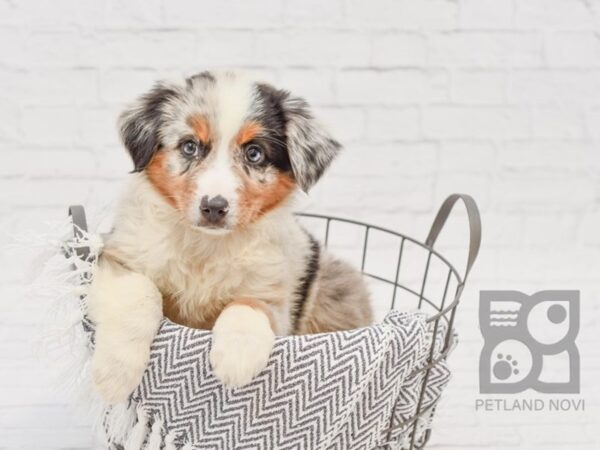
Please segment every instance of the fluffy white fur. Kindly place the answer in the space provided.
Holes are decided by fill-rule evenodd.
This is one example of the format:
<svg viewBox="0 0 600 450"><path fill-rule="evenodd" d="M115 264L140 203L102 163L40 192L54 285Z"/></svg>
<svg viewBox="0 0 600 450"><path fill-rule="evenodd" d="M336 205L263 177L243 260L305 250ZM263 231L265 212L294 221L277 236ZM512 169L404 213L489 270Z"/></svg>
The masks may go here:
<svg viewBox="0 0 600 450"><path fill-rule="evenodd" d="M225 309L219 316L213 329L213 343L210 355L210 361L216 376L229 386L238 387L245 385L265 367L274 343L275 335L272 330L267 317L263 312L246 305L234 305Z"/></svg>
<svg viewBox="0 0 600 450"><path fill-rule="evenodd" d="M122 402L140 381L149 356L149 349L162 315L160 292L179 292L181 304L192 312L222 300L234 298L257 298L269 305L275 329L269 333L269 320L263 312L246 307L233 306L225 310L227 319L217 320L213 360L215 373L223 382L233 385L245 384L265 365L272 346L274 334L284 335L291 332L290 307L297 279L302 275L304 256L308 250L305 234L294 219L287 206L280 207L261 220L235 233L213 236L189 226L181 217L154 189L142 174L134 174L117 211L116 226L105 246L118 248L118 256L128 261L128 269L116 268L110 264L101 263L95 273L89 297L90 318L98 324L97 347L94 356L93 368L96 385L105 399L112 403ZM254 325L257 332L247 343L254 342L252 346L243 344L240 335L247 337Z"/></svg>
<svg viewBox="0 0 600 450"><path fill-rule="evenodd" d="M106 246L115 247L128 263L130 269L144 274L156 283L161 292L178 292L180 302L192 311L215 301L237 298L256 298L268 303L289 307L289 302L281 302L282 296L292 296L295 282L303 271L303 258L307 250L307 244L304 233L290 212L291 205L282 206L257 222L233 233L219 236L212 236L204 231L190 226L154 189L142 174L134 174L117 214L116 221L119 225L110 236ZM278 325L277 334L289 334L289 315L287 310L275 310L274 322Z"/></svg>
<svg viewBox="0 0 600 450"><path fill-rule="evenodd" d="M111 403L118 403L124 400L140 382L149 359L150 347L162 318L162 296L153 282L142 274L127 271L103 259L93 272L94 280L88 292L88 312L90 317L96 324L96 343L92 363L92 376L96 387L105 400Z"/></svg>

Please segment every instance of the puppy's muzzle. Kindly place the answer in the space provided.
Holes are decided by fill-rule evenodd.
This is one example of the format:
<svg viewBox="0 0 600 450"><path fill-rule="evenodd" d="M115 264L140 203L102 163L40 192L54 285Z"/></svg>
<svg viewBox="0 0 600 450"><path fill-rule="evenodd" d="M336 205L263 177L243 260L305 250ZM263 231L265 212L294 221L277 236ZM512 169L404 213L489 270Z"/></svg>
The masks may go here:
<svg viewBox="0 0 600 450"><path fill-rule="evenodd" d="M202 217L210 224L216 224L223 220L229 211L229 204L227 200L221 196L218 195L209 199L208 196L204 196L201 200L200 208Z"/></svg>

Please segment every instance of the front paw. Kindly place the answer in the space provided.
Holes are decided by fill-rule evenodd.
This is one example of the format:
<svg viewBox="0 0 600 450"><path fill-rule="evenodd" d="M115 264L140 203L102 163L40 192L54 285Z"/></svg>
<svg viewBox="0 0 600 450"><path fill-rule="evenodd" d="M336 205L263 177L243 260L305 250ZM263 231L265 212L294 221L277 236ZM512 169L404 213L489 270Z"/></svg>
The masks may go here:
<svg viewBox="0 0 600 450"><path fill-rule="evenodd" d="M232 306L224 311L219 318L213 329L213 341L209 359L215 375L221 382L230 387L240 387L249 383L267 364L275 340L275 336L269 324L268 318L261 312L247 306Z"/></svg>
<svg viewBox="0 0 600 450"><path fill-rule="evenodd" d="M148 356L148 351L128 351L130 357L124 357L122 349L119 355L109 351L95 351L92 361L92 377L95 388L106 402L110 404L117 404L126 401L141 381L147 364Z"/></svg>
<svg viewBox="0 0 600 450"><path fill-rule="evenodd" d="M162 320L162 300L161 293L153 282L144 275L127 270L106 258L101 258L95 270L93 280L88 292L87 303L89 317L96 325L94 354L92 361L92 380L104 400L112 404L126 400L140 382L149 359L151 345Z"/></svg>

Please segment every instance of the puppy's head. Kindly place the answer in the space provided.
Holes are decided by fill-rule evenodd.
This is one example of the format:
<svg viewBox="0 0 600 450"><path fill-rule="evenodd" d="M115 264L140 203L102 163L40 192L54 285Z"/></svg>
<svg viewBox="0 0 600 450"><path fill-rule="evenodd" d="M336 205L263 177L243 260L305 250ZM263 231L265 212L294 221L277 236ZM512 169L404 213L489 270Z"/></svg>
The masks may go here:
<svg viewBox="0 0 600 450"><path fill-rule="evenodd" d="M314 119L305 101L265 84L256 83L233 73L202 73L186 79L181 85L161 83L137 100L135 105L123 113L120 119L121 137L134 162L134 171L142 172L169 204L181 212L193 225L212 232L224 232L248 225L279 205L297 188L307 191L320 177L338 151L340 147Z"/></svg>

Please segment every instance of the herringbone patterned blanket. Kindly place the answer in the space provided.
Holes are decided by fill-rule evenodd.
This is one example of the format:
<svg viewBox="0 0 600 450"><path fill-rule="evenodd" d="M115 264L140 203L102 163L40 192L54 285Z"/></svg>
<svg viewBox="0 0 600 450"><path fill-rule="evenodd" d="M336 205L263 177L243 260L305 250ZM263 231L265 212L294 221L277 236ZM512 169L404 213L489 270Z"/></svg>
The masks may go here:
<svg viewBox="0 0 600 450"><path fill-rule="evenodd" d="M126 450L139 448L194 449L354 449L403 448L409 443L412 422L420 395L424 372L418 370L426 365L432 336L423 314L403 313L392 311L381 324L350 331L278 338L267 367L250 385L235 389L225 388L212 373L208 359L212 338L209 332L182 327L165 320L153 344L150 363L141 384L134 393L129 411L137 410L136 426L122 434ZM449 378L449 372L444 361L433 366L423 398L422 409L432 410ZM429 425L428 415L417 428L422 434ZM446 327L438 327L438 352ZM109 436L112 421L106 420Z"/></svg>

